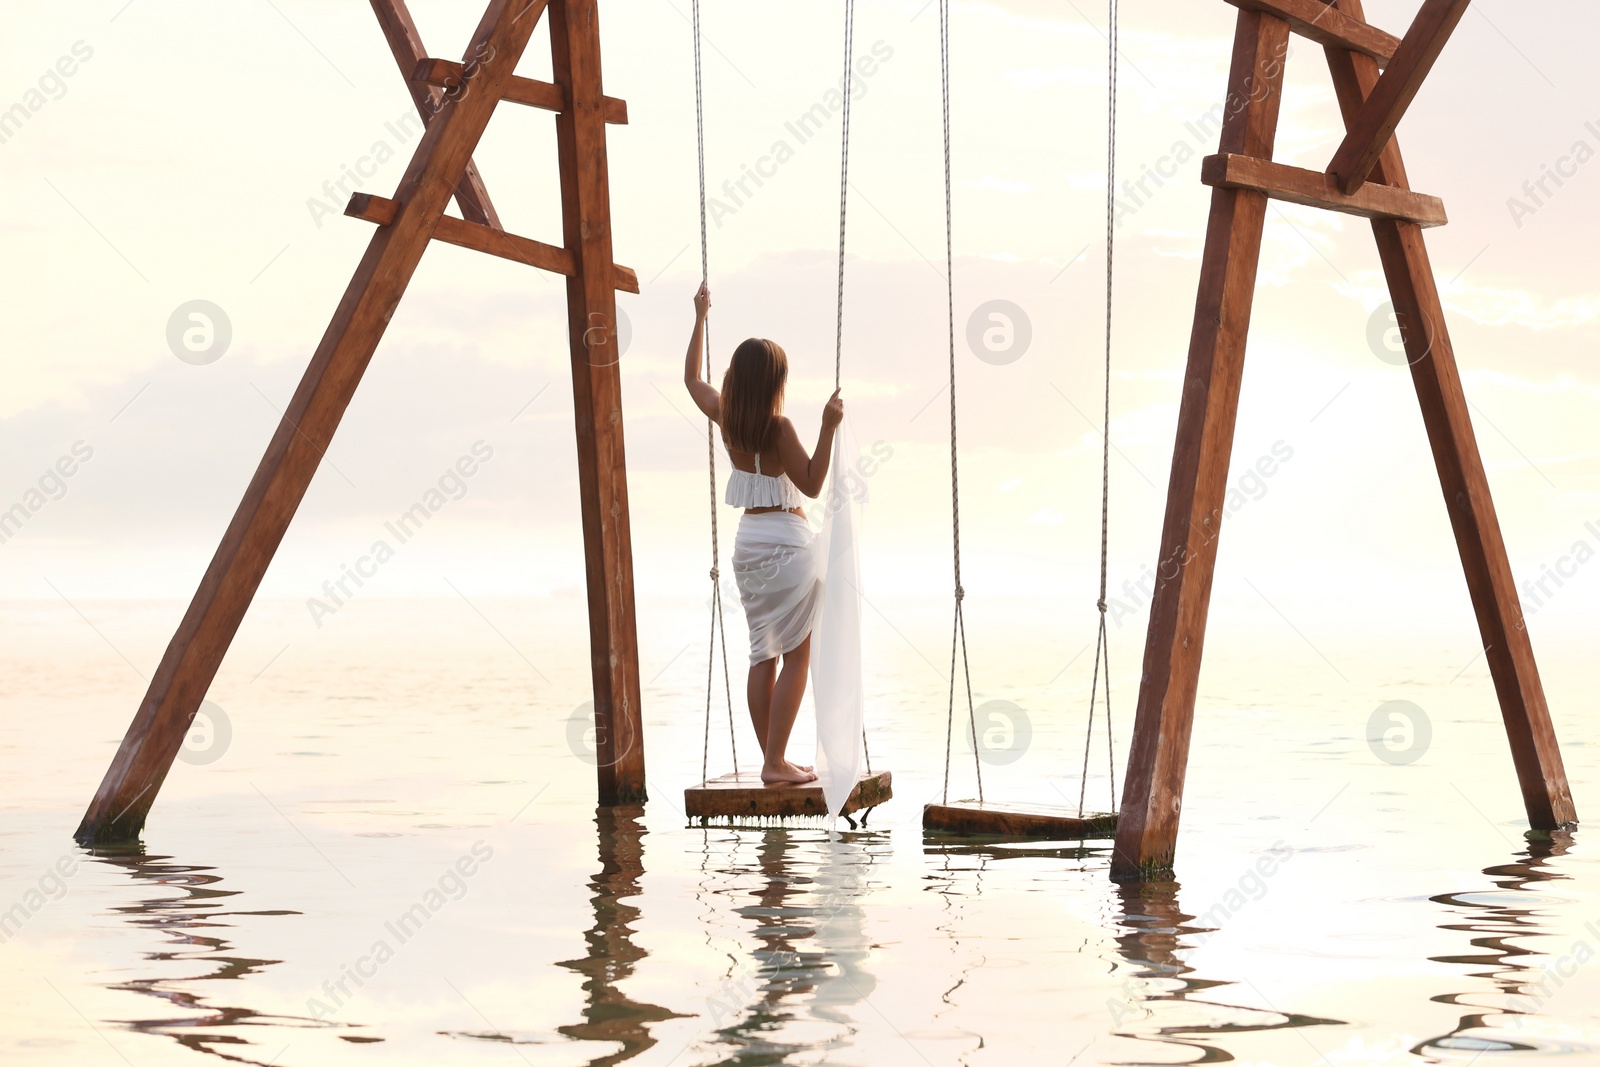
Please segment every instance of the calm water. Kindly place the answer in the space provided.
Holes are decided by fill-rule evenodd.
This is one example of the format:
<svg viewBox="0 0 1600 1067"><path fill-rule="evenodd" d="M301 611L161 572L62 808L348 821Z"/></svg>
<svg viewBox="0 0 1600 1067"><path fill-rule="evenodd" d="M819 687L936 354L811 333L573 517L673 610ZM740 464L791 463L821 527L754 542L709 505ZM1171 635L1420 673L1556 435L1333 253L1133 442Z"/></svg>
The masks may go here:
<svg viewBox="0 0 1600 1067"><path fill-rule="evenodd" d="M706 664L700 603L642 605L651 804L597 812L583 730L568 721L587 697L581 601L545 601L355 602L317 631L297 604L260 604L211 694L231 724L231 740L201 738L168 780L140 852L88 856L69 837L135 706L182 605L37 602L0 605L5 730L0 755L0 908L10 909L0 950L0 1057L6 1064L237 1063L764 1064L1264 1063L1305 1064L1600 1062L1600 869L1582 834L1529 842L1486 671L1466 630L1414 644L1217 635L1207 654L1176 883L1116 887L1103 848L1067 842L992 848L924 840L919 807L940 794L948 654L944 603L885 603L868 620L873 762L894 771L897 796L860 831L830 835L823 827L686 828L680 790L699 778ZM1076 804L1088 657L1073 660L1089 624L1037 626L1043 607L973 605L976 696L1015 702L1031 721L999 730L984 779L988 796ZM1581 814L1600 819L1587 648L1539 644ZM1432 732L1426 753L1404 766L1378 758L1366 739L1370 715L1391 698L1415 702ZM1131 714L1137 633L1118 634L1118 766ZM971 795L971 755L958 750L951 795ZM1101 739L1087 787L1093 805L1107 792ZM714 774L729 766L725 729L711 735Z"/></svg>

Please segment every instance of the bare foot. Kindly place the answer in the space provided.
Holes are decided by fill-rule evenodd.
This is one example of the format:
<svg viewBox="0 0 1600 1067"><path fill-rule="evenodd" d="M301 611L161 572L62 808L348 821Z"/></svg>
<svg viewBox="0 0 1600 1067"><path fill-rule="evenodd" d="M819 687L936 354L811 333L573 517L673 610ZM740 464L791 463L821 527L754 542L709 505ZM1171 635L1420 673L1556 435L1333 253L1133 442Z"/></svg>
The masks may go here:
<svg viewBox="0 0 1600 1067"><path fill-rule="evenodd" d="M764 784L770 786L781 786L805 784L816 780L816 774L802 770L786 763L778 768L763 765L761 777Z"/></svg>
<svg viewBox="0 0 1600 1067"><path fill-rule="evenodd" d="M785 760L786 765L792 770L804 773L810 774L814 771L814 767L810 765L801 765Z"/></svg>

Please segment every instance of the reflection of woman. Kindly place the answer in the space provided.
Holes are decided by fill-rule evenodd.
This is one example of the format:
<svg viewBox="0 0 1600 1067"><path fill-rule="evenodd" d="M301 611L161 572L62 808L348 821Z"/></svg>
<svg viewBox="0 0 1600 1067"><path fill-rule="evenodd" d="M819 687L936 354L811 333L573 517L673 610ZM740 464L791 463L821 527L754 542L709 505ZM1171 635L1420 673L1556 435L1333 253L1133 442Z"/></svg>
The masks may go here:
<svg viewBox="0 0 1600 1067"><path fill-rule="evenodd" d="M741 907L738 914L755 919L754 969L732 976L711 1008L720 1035L739 1049L720 1063L776 1063L832 1061L831 1051L851 1046L864 1021L853 1007L868 999L878 986L867 966L871 951L865 931L862 903L876 848L888 849L888 837L836 840L831 836L798 835L785 828L771 828L760 834L755 866L737 856L733 871L738 887L726 891L742 898L754 877L754 906ZM742 1011L741 1017L730 1025L720 1025L726 1009Z"/></svg>
<svg viewBox="0 0 1600 1067"><path fill-rule="evenodd" d="M837 389L824 408L816 449L808 455L791 421L782 414L788 361L782 348L770 340L750 338L735 349L719 392L701 378L704 326L711 299L704 284L695 295L696 318L685 361L685 385L701 411L720 427L733 469L724 501L743 510L732 561L750 631L751 655L747 694L753 725L764 755L761 779L768 785L799 784L817 779L811 769L787 761L786 748L806 686L811 632L820 613L823 589L812 530L801 507L803 496L817 498L825 484L833 436L843 417L843 404Z"/></svg>

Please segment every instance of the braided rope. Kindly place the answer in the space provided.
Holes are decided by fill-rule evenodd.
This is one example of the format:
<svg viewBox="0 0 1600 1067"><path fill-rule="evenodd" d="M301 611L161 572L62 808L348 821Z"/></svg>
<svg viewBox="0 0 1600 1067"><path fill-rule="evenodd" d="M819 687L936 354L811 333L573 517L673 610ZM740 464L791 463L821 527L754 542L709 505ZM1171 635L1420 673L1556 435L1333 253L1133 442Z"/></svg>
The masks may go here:
<svg viewBox="0 0 1600 1067"><path fill-rule="evenodd" d="M944 787L944 799L947 803L956 680L956 657L958 646L968 706L970 731L979 802L983 802L983 784L963 611L964 590L961 573L955 329L954 325L952 169L949 55L949 0L940 0L940 61L946 243L947 322L950 407L950 447L954 597L951 674L947 712L947 736Z"/></svg>
<svg viewBox="0 0 1600 1067"><path fill-rule="evenodd" d="M839 223L839 242L837 268L836 344L835 380L836 390L842 387L842 330L844 293L850 128L853 45L854 0L845 0L843 66L841 90L843 98L841 117L841 173ZM866 771L872 773L870 750L868 744L866 730L863 723L862 742Z"/></svg>
<svg viewBox="0 0 1600 1067"><path fill-rule="evenodd" d="M738 761L726 643L725 621L720 586L720 556L714 423L707 419L709 504L712 563L709 573L712 585L711 632L708 642L708 666L702 762L702 782L708 781L709 733L717 638L720 631L730 741L734 772L738 774ZM692 16L701 257L703 285L708 283L709 273L705 148L703 109L702 39L699 0L692 0ZM702 349L706 381L711 382L709 321L702 332Z"/></svg>
<svg viewBox="0 0 1600 1067"><path fill-rule="evenodd" d="M1097 604L1099 615L1090 707L1080 788L1079 811L1081 817L1085 802L1090 746L1096 705L1102 673L1104 677L1108 767L1111 811L1117 810L1110 690L1109 642L1106 623L1108 574L1109 458L1110 400L1112 362L1112 322L1114 281L1118 15L1118 0L1108 0L1108 69L1107 169L1105 311L1105 360L1102 447L1102 490L1099 594Z"/></svg>
<svg viewBox="0 0 1600 1067"><path fill-rule="evenodd" d="M845 9L842 94L843 98L841 117L842 124L840 205L839 212L839 241L837 275L836 337L836 355L835 378L836 390L842 386L842 318L843 314L849 153L850 133L854 0L845 0Z"/></svg>

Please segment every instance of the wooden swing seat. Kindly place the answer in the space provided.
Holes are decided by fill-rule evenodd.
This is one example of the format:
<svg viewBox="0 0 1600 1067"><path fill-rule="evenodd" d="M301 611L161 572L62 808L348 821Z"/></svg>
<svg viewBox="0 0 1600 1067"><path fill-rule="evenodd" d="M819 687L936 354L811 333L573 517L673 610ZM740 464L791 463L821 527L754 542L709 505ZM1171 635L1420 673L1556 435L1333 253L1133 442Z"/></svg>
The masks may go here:
<svg viewBox="0 0 1600 1067"><path fill-rule="evenodd" d="M684 790L685 812L689 817L701 819L734 818L826 817L827 811L822 789L818 784L771 787L762 784L758 770L730 773ZM892 773L886 770L861 774L842 811L845 816L864 809L870 809L892 798Z"/></svg>
<svg viewBox="0 0 1600 1067"><path fill-rule="evenodd" d="M1061 840L1112 837L1116 833L1117 817L1114 813L1087 813L1080 817L1064 808L1037 804L964 800L940 804L930 803L924 807L923 827L926 832L971 836L1049 838Z"/></svg>

